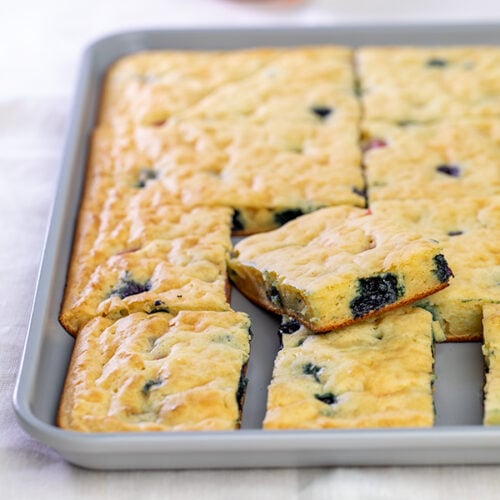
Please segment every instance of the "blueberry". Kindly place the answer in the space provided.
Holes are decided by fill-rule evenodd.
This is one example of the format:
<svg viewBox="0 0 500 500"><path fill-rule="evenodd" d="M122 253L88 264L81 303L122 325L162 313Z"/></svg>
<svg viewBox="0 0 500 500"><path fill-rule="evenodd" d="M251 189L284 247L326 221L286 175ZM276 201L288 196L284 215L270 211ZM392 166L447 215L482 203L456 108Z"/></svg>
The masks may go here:
<svg viewBox="0 0 500 500"><path fill-rule="evenodd" d="M278 332L282 335L285 334L290 334L295 332L300 329L301 325L299 321L293 318L291 318L284 322L280 325Z"/></svg>
<svg viewBox="0 0 500 500"><path fill-rule="evenodd" d="M150 391L150 389L154 386L161 385L162 381L161 379L155 379L157 380L150 379L144 384L141 390L141 392L143 395L147 395Z"/></svg>
<svg viewBox="0 0 500 500"><path fill-rule="evenodd" d="M445 60L440 58L432 58L428 60L427 59L426 66L436 68L442 68L448 65L448 61Z"/></svg>
<svg viewBox="0 0 500 500"><path fill-rule="evenodd" d="M144 283L140 283L131 278L130 274L127 272L122 277L119 284L110 292L110 296L117 295L122 299L132 295L139 294L151 290L151 283L149 280Z"/></svg>
<svg viewBox="0 0 500 500"><path fill-rule="evenodd" d="M452 230L447 233L448 236L458 236L463 234L465 233L461 230Z"/></svg>
<svg viewBox="0 0 500 500"><path fill-rule="evenodd" d="M456 177L460 176L460 168L456 166L452 165L440 165L436 167L436 171L443 174L454 177Z"/></svg>
<svg viewBox="0 0 500 500"><path fill-rule="evenodd" d="M327 393L321 394L315 394L314 397L320 401L328 405L332 405L338 402L334 394L330 392Z"/></svg>
<svg viewBox="0 0 500 500"><path fill-rule="evenodd" d="M239 232L244 230L245 226L243 221L241 217L241 212L237 209L236 208L233 212L232 221L232 231L235 232Z"/></svg>
<svg viewBox="0 0 500 500"><path fill-rule="evenodd" d="M304 211L301 209L287 209L274 213L274 222L280 226L304 214Z"/></svg>
<svg viewBox="0 0 500 500"><path fill-rule="evenodd" d="M358 280L357 295L350 303L350 307L354 318L359 318L373 311L380 309L389 304L396 302L404 294L404 288L398 284L397 276L391 273L385 273L380 275L366 278L361 278Z"/></svg>
<svg viewBox="0 0 500 500"><path fill-rule="evenodd" d="M276 287L275 285L271 285L267 290L266 293L267 297L270 301L273 304L279 308L282 308L283 305L281 296L279 291Z"/></svg>
<svg viewBox="0 0 500 500"><path fill-rule="evenodd" d="M236 398L238 406L240 410L242 409L244 397L248 383L248 379L242 374L241 373L236 394Z"/></svg>
<svg viewBox="0 0 500 500"><path fill-rule="evenodd" d="M135 186L139 188L144 188L146 185L147 181L156 179L157 178L157 174L154 169L148 168L142 168L140 171L138 180Z"/></svg>
<svg viewBox="0 0 500 500"><path fill-rule="evenodd" d="M334 110L330 107L326 106L313 106L309 109L322 120L326 119L333 111Z"/></svg>
<svg viewBox="0 0 500 500"><path fill-rule="evenodd" d="M436 266L433 272L437 275L439 282L443 283L449 280L449 278L454 276L453 273L449 267L444 255L440 254L434 256L433 260Z"/></svg>
<svg viewBox="0 0 500 500"><path fill-rule="evenodd" d="M170 312L168 307L166 305L162 300L155 300L153 304L153 309L152 307L151 313L162 312L168 313Z"/></svg>
<svg viewBox="0 0 500 500"><path fill-rule="evenodd" d="M303 373L307 375L312 375L316 382L320 382L319 375L322 369L322 367L320 367L311 363L308 363L303 366Z"/></svg>

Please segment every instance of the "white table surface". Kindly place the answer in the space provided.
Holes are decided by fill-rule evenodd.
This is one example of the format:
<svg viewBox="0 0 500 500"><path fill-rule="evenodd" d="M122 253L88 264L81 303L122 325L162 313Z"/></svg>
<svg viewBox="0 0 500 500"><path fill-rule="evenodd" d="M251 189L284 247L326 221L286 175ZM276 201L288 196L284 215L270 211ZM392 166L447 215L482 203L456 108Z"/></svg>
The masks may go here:
<svg viewBox="0 0 500 500"><path fill-rule="evenodd" d="M500 466L411 467L284 469L263 470L94 472L73 467L62 460L58 454L25 434L16 423L11 404L11 399L27 327L50 205L53 198L64 134L81 51L91 41L110 32L136 28L170 27L284 25L308 26L338 23L500 21L500 2L496 0L455 1L449 0L323 0L305 2L293 8L278 2L266 7L262 2L220 0L79 0L64 2L60 0L1 0L0 8L0 289L0 499L90 498L243 499L383 499L500 498Z"/></svg>

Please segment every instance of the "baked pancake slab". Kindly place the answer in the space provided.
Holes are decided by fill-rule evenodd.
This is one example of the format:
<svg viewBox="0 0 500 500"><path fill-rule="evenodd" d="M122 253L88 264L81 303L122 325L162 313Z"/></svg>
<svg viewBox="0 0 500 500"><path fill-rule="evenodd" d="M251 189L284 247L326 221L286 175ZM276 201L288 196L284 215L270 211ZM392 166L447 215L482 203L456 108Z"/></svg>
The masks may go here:
<svg viewBox="0 0 500 500"><path fill-rule="evenodd" d="M116 126L131 125L158 125L171 118L186 114L190 116L238 116L252 112L263 102L269 103L270 96L293 94L305 90L304 94L314 92L314 88L324 83L331 89L352 90L354 83L354 73L352 65L352 49L340 46L313 46L290 49L284 48L267 48L227 51L153 51L134 54L121 58L109 69L104 86L99 123ZM317 106L327 103L315 102Z"/></svg>
<svg viewBox="0 0 500 500"><path fill-rule="evenodd" d="M90 196L85 199L86 207L81 212L75 237L72 260L70 265L60 319L64 327L73 334L95 315L109 315L115 319L134 311L167 310L174 313L180 309L223 310L228 309L228 288L226 272L226 261L231 248L230 233L232 210L224 207L186 208L180 205L171 205L165 190L157 189L153 192L121 186L107 190L105 199Z"/></svg>
<svg viewBox="0 0 500 500"><path fill-rule="evenodd" d="M500 48L492 46L422 47L362 47L355 52L361 86L364 117L368 120L381 120L394 123L425 122L440 121L447 118L476 117L486 118L500 117L500 81L499 77L500 57Z"/></svg>
<svg viewBox="0 0 500 500"><path fill-rule="evenodd" d="M220 52L148 52L124 57L111 68L105 81L100 120L94 134L88 170L92 175L106 178L111 185L139 186L148 191L156 183L160 183L168 190L171 202L192 206L222 205L234 209L234 233L243 234L269 230L296 216L330 205L346 204L365 206L365 190L359 142L360 104L356 96L352 49L338 46L262 49Z"/></svg>
<svg viewBox="0 0 500 500"><path fill-rule="evenodd" d="M84 327L77 338L59 408L58 423L64 429L86 432L160 431L199 430L233 430L239 426L241 405L245 384L244 371L249 355L249 319L244 313L207 311L197 312L184 311L175 316L165 313L134 313L115 322L106 318L97 317Z"/></svg>
<svg viewBox="0 0 500 500"><path fill-rule="evenodd" d="M386 199L416 199L464 198L474 196L491 196L500 194L500 120L463 120L445 121L429 125L415 124L402 127L382 122L363 122L363 133L365 140L364 162L366 171L368 197L370 202Z"/></svg>
<svg viewBox="0 0 500 500"><path fill-rule="evenodd" d="M292 105L288 102L282 103L284 110L297 109L294 116L289 117L277 112L279 118L254 120L248 117L229 119L196 118L172 119L157 127L138 127L120 129L102 126L94 132L89 169L90 174L101 179L103 184L143 189L147 193L156 191L158 185L168 193L169 203L190 206L227 206L235 211L235 231L246 234L278 227L283 220L330 205L349 204L355 206L365 206L365 184L362 172L358 105L353 95L337 94L335 111L321 118L302 100Z"/></svg>
<svg viewBox="0 0 500 500"><path fill-rule="evenodd" d="M500 196L470 197L457 200L450 199L418 200L388 200L371 203L371 210L393 224L402 224L409 229L417 231L426 237L439 241L444 253L455 276L448 288L424 299L421 304L432 312L436 319L440 322L447 339L451 341L480 341L482 337L482 309L485 304L493 302L500 302L500 254L499 250L500 218Z"/></svg>
<svg viewBox="0 0 500 500"><path fill-rule="evenodd" d="M427 427L433 425L434 413L432 393L433 373L433 347L432 318L429 312L408 306L367 321L327 333L313 334L297 322L285 321L281 328L283 346L276 359L267 404L267 411L263 425L265 429L315 429L401 427Z"/></svg>
<svg viewBox="0 0 500 500"><path fill-rule="evenodd" d="M241 292L253 301L269 310L294 317L315 332L329 331L421 298L446 287L452 274L437 243L389 222L367 210L344 206L323 209L300 217L273 231L248 237L236 245L229 263L229 276Z"/></svg>
<svg viewBox="0 0 500 500"><path fill-rule="evenodd" d="M97 316L105 316L116 319L138 311L150 312L163 311L175 313L181 310L204 310L221 311L230 309L226 268L227 250L221 245L203 245L198 237L190 237L153 241L139 250L115 255L96 267L79 292L65 303L60 318L70 333L75 333L91 319Z"/></svg>

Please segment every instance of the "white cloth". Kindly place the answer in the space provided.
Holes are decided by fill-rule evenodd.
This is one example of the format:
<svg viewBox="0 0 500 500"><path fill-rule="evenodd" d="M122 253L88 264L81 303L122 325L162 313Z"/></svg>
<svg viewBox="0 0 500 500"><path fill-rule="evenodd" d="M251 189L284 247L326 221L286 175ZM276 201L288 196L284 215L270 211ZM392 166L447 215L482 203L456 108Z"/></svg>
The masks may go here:
<svg viewBox="0 0 500 500"><path fill-rule="evenodd" d="M497 498L500 490L500 466L346 468L195 471L165 471L97 472L82 470L67 464L58 454L24 433L16 423L11 403L13 388L21 356L51 202L53 198L64 133L81 52L90 41L111 32L143 27L164 27L271 25L309 25L333 23L370 23L384 21L500 21L500 3L495 0L458 1L332 0L304 1L288 8L285 0L266 6L261 2L218 0L77 0L66 2L59 0L1 0L0 9L0 247L0 499L84 498L211 499L341 499L386 499Z"/></svg>

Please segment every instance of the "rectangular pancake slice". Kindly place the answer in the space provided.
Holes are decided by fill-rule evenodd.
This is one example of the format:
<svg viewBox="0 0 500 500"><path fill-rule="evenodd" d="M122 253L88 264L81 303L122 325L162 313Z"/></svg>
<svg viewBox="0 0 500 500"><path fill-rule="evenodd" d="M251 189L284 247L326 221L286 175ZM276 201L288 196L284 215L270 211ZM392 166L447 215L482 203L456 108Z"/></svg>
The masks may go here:
<svg viewBox="0 0 500 500"><path fill-rule="evenodd" d="M364 322L349 326L329 333L313 334L294 320L284 322L281 328L283 346L276 358L268 396L267 411L263 425L264 429L318 429L351 428L408 427L428 427L433 425L434 413L432 392L433 374L433 339L431 314L421 309L405 307Z"/></svg>
<svg viewBox="0 0 500 500"><path fill-rule="evenodd" d="M498 249L498 237L500 230L500 195L489 197L472 197L455 200L445 198L432 200L388 200L371 203L371 210L391 223L404 225L410 230L414 230L429 238L439 241L444 253L455 276L448 288L426 298L420 304L429 309L440 323L447 339L451 341L480 341L482 337L482 307L489 302L500 302L500 253Z"/></svg>
<svg viewBox="0 0 500 500"><path fill-rule="evenodd" d="M402 127L384 122L364 122L362 126L365 145L364 160L369 202L383 199L456 198L496 195L500 194L500 119L465 120L461 119L430 124L415 124Z"/></svg>
<svg viewBox="0 0 500 500"><path fill-rule="evenodd" d="M495 304L487 304L483 306L483 317L484 339L482 348L487 369L486 374L486 383L484 389L484 414L483 421L484 425L500 425L500 366L498 361L500 352L500 303Z"/></svg>
<svg viewBox="0 0 500 500"><path fill-rule="evenodd" d="M168 117L184 110L210 93L215 89L229 82L241 80L251 75L273 60L277 56L274 50L247 50L244 57L238 53L182 51L149 51L132 54L118 59L109 69L104 82L100 110L99 123L119 125L128 124L153 124L164 121Z"/></svg>
<svg viewBox="0 0 500 500"><path fill-rule="evenodd" d="M354 111L342 112L349 106L357 107L354 97L349 96L345 105L341 103L330 116L320 117L302 104L295 117L252 121L248 118L221 120L194 118L168 121L160 127L139 127L119 131L110 127L100 127L94 132L88 174L102 178L104 183L154 191L159 184L168 194L170 203L188 206L226 206L235 210L235 229L242 233L261 231L279 226L282 220L326 206L343 204L365 206L365 185L361 165L358 116Z"/></svg>
<svg viewBox="0 0 500 500"><path fill-rule="evenodd" d="M115 319L134 311L168 310L172 312L182 309L224 310L229 308L226 262L231 247L230 234L232 210L224 207L189 208L168 204L169 199L164 190L156 189L155 193L121 186L90 193L84 200L78 223L60 318L63 325L70 333L76 334L79 328L96 315L109 315Z"/></svg>
<svg viewBox="0 0 500 500"><path fill-rule="evenodd" d="M203 310L222 311L230 309L228 283L225 264L227 257L227 250L221 245L203 245L199 237L185 237L168 241L162 240L154 241L139 250L115 255L96 267L77 295L68 296L70 300L65 302L59 319L70 333L76 333L87 321L96 316L103 316L116 319L141 310L148 313L160 311L175 313L182 310Z"/></svg>
<svg viewBox="0 0 500 500"><path fill-rule="evenodd" d="M206 311L194 312L184 311L175 316L165 313L134 313L115 322L106 318L95 318L84 327L77 338L60 403L58 425L65 429L86 432L133 432L137 431L232 430L238 428L245 383L244 373L249 354L249 318L243 313Z"/></svg>
<svg viewBox="0 0 500 500"><path fill-rule="evenodd" d="M270 97L297 94L300 90L306 95L323 83L331 89L352 90L354 85L354 74L352 66L352 49L340 46L312 46L296 48L263 48L228 51L159 51L141 52L121 58L108 71L104 84L99 123L120 126L128 124L155 126L173 117L184 115L203 117L232 117L253 112L263 103L269 103Z"/></svg>
<svg viewBox="0 0 500 500"><path fill-rule="evenodd" d="M243 294L259 305L276 313L294 317L314 332L329 331L419 299L446 287L452 274L437 243L399 225L389 222L367 210L346 206L322 209L300 217L273 231L248 237L236 245L229 263L229 277Z"/></svg>
<svg viewBox="0 0 500 500"><path fill-rule="evenodd" d="M346 47L320 46L288 49L263 49L211 53L153 52L134 55L117 62L106 79L100 124L94 134L88 171L93 175L105 177L113 184L141 187L147 191L160 182L170 194L171 202L192 206L224 205L234 210L234 231L240 235L271 229L296 216L325 206L343 204L365 206L359 135L360 107L355 91L352 50ZM174 98L184 88L187 96Z"/></svg>
<svg viewBox="0 0 500 500"><path fill-rule="evenodd" d="M356 51L356 60L362 95L364 115L367 120L380 120L393 123L406 124L413 122L422 123L467 117L490 118L500 118L500 48L495 46L421 47L362 47Z"/></svg>

